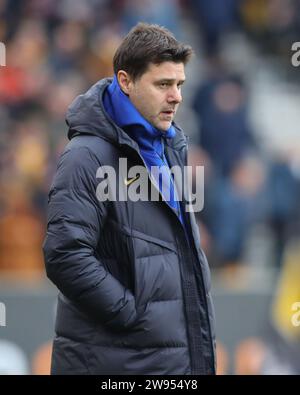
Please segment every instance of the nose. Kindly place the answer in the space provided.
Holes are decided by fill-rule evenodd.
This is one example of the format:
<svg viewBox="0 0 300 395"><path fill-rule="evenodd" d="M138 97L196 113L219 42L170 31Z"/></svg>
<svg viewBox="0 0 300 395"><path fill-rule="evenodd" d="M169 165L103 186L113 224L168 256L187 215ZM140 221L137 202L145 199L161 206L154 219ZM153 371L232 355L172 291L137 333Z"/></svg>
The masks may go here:
<svg viewBox="0 0 300 395"><path fill-rule="evenodd" d="M179 88L176 86L172 88L169 93L168 100L169 103L174 103L178 104L182 102L182 96L180 88Z"/></svg>

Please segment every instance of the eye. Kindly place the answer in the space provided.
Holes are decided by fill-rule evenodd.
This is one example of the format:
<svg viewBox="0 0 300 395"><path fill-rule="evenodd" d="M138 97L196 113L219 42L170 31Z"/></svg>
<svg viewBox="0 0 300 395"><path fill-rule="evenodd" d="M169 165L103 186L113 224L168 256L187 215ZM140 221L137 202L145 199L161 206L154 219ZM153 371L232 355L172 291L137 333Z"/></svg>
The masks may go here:
<svg viewBox="0 0 300 395"><path fill-rule="evenodd" d="M169 85L165 82L163 82L158 85L162 88L165 88Z"/></svg>

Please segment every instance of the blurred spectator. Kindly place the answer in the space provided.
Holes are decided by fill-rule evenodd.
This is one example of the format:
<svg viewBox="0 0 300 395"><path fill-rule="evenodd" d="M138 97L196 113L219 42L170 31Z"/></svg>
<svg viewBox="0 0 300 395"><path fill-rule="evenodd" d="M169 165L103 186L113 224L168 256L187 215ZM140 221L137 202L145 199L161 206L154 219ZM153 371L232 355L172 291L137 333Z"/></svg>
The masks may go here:
<svg viewBox="0 0 300 395"><path fill-rule="evenodd" d="M291 375L299 374L299 370L286 358L288 356L278 350L278 346L273 343L267 342L259 338L249 338L240 342L236 348L235 359L235 374L240 375Z"/></svg>
<svg viewBox="0 0 300 395"><path fill-rule="evenodd" d="M228 374L228 369L229 359L228 352L224 344L222 344L218 339L217 341L216 351L217 353L217 375L224 375Z"/></svg>
<svg viewBox="0 0 300 395"><path fill-rule="evenodd" d="M236 375L261 375L263 363L266 356L267 348L265 344L260 339L254 338L249 338L240 342L236 348L234 365L236 366L234 370Z"/></svg>
<svg viewBox="0 0 300 395"><path fill-rule="evenodd" d="M298 0L243 0L241 3L241 17L247 31L257 44L265 53L278 55L284 60L289 62L291 44L299 39L300 25L299 10L300 12L300 4Z"/></svg>
<svg viewBox="0 0 300 395"><path fill-rule="evenodd" d="M122 20L125 32L129 30L140 21L162 25L172 31L176 37L180 37L179 8L179 0L166 0L162 1L158 0L125 0L124 3L122 13Z"/></svg>
<svg viewBox="0 0 300 395"><path fill-rule="evenodd" d="M220 41L223 35L239 27L239 14L238 10L239 0L225 0L221 1L217 0L212 0L208 1L204 0L190 0L190 4L192 8L193 14L199 28L201 36L203 36L205 52L209 56L215 55L218 51Z"/></svg>
<svg viewBox="0 0 300 395"><path fill-rule="evenodd" d="M32 364L31 373L34 375L50 375L51 367L52 345L52 341L49 341L39 346L35 352L34 353L32 359Z"/></svg>
<svg viewBox="0 0 300 395"><path fill-rule="evenodd" d="M282 157L271 163L266 188L268 207L268 211L267 215L268 223L273 232L275 248L274 266L280 267L282 262L283 252L287 243L292 235L291 232L291 226L297 213L297 206L300 197L299 190L299 182L293 173L293 172L287 158Z"/></svg>
<svg viewBox="0 0 300 395"><path fill-rule="evenodd" d="M25 194L25 188L23 191L21 183L6 183L5 195L7 199L4 203L4 213L0 218L0 270L17 275L27 276L31 278L35 275L40 275L43 269L43 259L41 249L41 245L44 232L44 227L37 213L31 204L29 196Z"/></svg>
<svg viewBox="0 0 300 395"><path fill-rule="evenodd" d="M0 375L25 375L29 374L28 363L25 354L21 348L14 343L6 340L0 340Z"/></svg>
<svg viewBox="0 0 300 395"><path fill-rule="evenodd" d="M246 152L255 148L255 141L248 122L246 89L241 79L235 76L221 76L219 77L214 77L200 86L195 95L194 100L194 108L198 117L199 131L199 143L209 156L215 168L217 173L227 177L233 167L241 158Z"/></svg>
<svg viewBox="0 0 300 395"><path fill-rule="evenodd" d="M214 241L215 251L218 257L218 265L225 266L238 265L242 263L244 247L252 226L263 218L263 209L264 205L262 204L264 180L265 180L264 169L262 162L255 157L245 156L238 161L231 171L228 178L219 178L210 186L209 199L207 206L207 212L205 218L206 222Z"/></svg>

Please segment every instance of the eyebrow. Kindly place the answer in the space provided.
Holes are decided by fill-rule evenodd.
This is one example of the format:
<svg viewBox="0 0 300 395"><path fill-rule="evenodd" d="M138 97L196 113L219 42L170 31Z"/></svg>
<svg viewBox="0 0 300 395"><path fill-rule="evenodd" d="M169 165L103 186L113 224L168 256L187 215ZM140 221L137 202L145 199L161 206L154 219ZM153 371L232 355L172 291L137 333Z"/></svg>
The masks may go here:
<svg viewBox="0 0 300 395"><path fill-rule="evenodd" d="M171 83L176 81L176 79L164 78L163 79L157 80L156 83L160 83L164 82ZM185 82L185 78L184 80L179 80L178 83L183 84Z"/></svg>

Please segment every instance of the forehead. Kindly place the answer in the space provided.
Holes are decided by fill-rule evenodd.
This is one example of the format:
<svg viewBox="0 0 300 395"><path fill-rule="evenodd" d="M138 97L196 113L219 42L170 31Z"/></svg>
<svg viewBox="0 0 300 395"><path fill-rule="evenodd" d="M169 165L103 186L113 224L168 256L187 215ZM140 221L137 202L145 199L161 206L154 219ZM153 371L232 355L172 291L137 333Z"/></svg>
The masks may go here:
<svg viewBox="0 0 300 395"><path fill-rule="evenodd" d="M143 74L142 78L149 80L171 79L178 80L185 80L185 67L183 63L168 62L164 62L158 65L151 63L148 67L147 71Z"/></svg>

